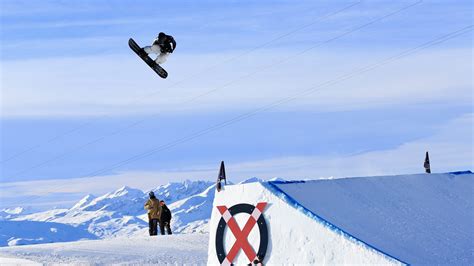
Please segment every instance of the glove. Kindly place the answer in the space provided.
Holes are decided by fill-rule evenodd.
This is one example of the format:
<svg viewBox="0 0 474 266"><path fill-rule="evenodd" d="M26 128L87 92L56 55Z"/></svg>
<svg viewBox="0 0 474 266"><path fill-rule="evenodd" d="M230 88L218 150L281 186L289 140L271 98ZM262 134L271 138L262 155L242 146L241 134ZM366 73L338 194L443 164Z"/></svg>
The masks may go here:
<svg viewBox="0 0 474 266"><path fill-rule="evenodd" d="M171 53L174 51L171 49L171 45L168 43L169 44L164 44L159 47L162 49L160 49L162 53Z"/></svg>
<svg viewBox="0 0 474 266"><path fill-rule="evenodd" d="M161 53L167 53L167 49L165 47L161 46L160 45L160 49Z"/></svg>

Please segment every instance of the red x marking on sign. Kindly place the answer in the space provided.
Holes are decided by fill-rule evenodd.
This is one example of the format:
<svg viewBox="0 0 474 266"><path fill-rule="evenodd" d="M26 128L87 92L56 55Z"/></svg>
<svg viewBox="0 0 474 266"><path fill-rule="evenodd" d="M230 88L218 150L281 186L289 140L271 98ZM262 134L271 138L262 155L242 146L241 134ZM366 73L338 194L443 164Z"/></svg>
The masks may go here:
<svg viewBox="0 0 474 266"><path fill-rule="evenodd" d="M226 259L223 264L231 264L241 249L242 249L251 263L258 257L252 247L249 243L247 238L252 230L267 204L266 202L261 202L256 205L256 207L248 219L242 231L234 218L226 206L217 206L217 208L221 214L223 218L236 238L236 241L228 253Z"/></svg>

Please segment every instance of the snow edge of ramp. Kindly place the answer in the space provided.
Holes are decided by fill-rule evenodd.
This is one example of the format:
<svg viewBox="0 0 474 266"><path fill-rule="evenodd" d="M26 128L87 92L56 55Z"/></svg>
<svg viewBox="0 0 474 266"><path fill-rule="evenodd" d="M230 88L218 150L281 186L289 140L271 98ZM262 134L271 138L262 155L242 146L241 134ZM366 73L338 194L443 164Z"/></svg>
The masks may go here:
<svg viewBox="0 0 474 266"><path fill-rule="evenodd" d="M286 202L293 208L326 227L327 228L354 243L359 244L367 248L396 263L404 264L405 266L410 264L377 248L354 236L337 226L331 223L319 215L308 209L299 203L292 197L279 188L276 184L299 183L305 183L305 181L269 181L267 182L260 182L263 186L276 196Z"/></svg>

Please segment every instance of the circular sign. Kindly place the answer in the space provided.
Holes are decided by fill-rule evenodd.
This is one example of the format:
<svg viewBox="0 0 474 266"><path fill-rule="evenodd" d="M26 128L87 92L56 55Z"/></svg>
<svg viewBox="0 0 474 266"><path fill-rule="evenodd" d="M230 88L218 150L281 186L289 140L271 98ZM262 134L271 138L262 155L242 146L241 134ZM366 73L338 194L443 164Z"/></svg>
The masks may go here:
<svg viewBox="0 0 474 266"><path fill-rule="evenodd" d="M259 244L258 251L256 255L257 262L262 262L265 256L267 250L268 242L268 231L266 221L263 215L260 214L256 222L258 226L259 231L260 235L260 240ZM223 263L227 256L226 252L224 248L224 236L225 230L228 224L222 216L219 222L216 233L216 251L218 259L221 264ZM256 208L254 205L242 203L233 206L228 209L229 212L232 217L230 219L234 216L239 213L246 213L250 215L249 219L253 219L252 214ZM247 238L248 234L244 237ZM233 261L228 261L231 263Z"/></svg>

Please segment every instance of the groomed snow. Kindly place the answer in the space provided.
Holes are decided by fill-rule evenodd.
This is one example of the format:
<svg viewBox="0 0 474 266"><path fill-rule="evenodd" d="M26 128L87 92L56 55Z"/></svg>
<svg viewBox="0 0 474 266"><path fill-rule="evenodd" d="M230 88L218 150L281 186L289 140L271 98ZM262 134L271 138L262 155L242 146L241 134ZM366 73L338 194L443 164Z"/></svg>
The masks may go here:
<svg viewBox="0 0 474 266"><path fill-rule="evenodd" d="M216 194L209 229L209 239L208 264L214 265L219 264L218 253L216 246L217 230L222 216L216 206L227 206L228 208L243 203L254 205L260 202L266 202L267 204L262 214L266 221L268 232L268 242L263 264L268 265L343 265L351 264L356 265L400 265L401 263L360 243L331 230L325 225L304 214L279 195L270 190L262 183L248 183L236 185L225 186L223 190ZM253 248L256 253L260 248L260 230L258 226L253 228L247 238L248 242ZM227 253L235 243L235 237L232 231L226 228L224 243L224 249ZM240 250L232 262L239 265L248 264L254 258L248 258L244 251ZM243 213L238 213L234 217L242 231L251 214Z"/></svg>
<svg viewBox="0 0 474 266"><path fill-rule="evenodd" d="M29 260L16 258L6 257L0 257L0 265L43 265L40 263Z"/></svg>
<svg viewBox="0 0 474 266"><path fill-rule="evenodd" d="M292 198L299 205L346 232L383 252L410 264L419 264L472 265L474 245L472 239L474 232L473 220L474 204L473 196L474 186L474 174L470 173L462 174L429 174L352 178L295 182L274 182L277 187Z"/></svg>
<svg viewBox="0 0 474 266"><path fill-rule="evenodd" d="M206 265L207 257L208 234L179 234L181 235L160 236L124 237L111 239L70 242L9 247L4 247L0 248L0 264L27 264L33 262L48 264L133 264L138 265L149 264L164 265L162 264L191 265ZM29 261L14 260L14 258L19 259L25 259Z"/></svg>

